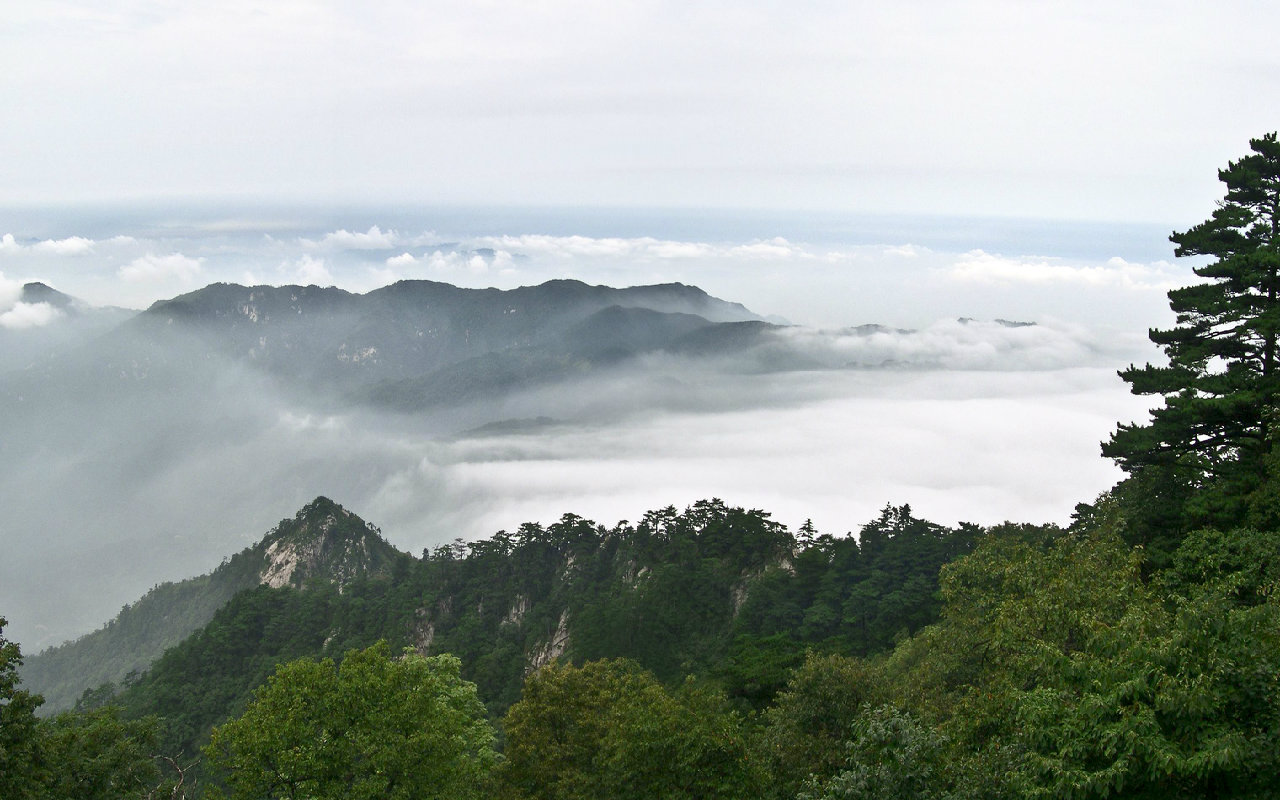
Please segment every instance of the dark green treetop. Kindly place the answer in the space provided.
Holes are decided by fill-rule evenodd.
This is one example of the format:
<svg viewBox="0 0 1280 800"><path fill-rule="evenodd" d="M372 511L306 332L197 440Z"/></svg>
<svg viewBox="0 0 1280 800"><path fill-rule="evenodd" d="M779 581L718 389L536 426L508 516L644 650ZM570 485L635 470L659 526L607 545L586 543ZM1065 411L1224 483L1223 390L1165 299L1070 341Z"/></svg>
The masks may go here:
<svg viewBox="0 0 1280 800"><path fill-rule="evenodd" d="M1214 260L1193 269L1205 281L1168 292L1177 323L1170 329L1152 329L1148 335L1168 356L1168 365L1131 366L1120 373L1136 395L1164 395L1164 406L1153 410L1149 424L1120 425L1101 450L1134 476L1150 468L1165 472L1182 485L1220 489L1211 496L1247 497L1258 488L1274 435L1273 407L1280 390L1280 145L1274 132L1250 141L1251 152L1218 172L1227 192L1207 221L1169 237L1177 246L1174 255L1209 257ZM1214 514L1240 517L1240 508L1214 510Z"/></svg>

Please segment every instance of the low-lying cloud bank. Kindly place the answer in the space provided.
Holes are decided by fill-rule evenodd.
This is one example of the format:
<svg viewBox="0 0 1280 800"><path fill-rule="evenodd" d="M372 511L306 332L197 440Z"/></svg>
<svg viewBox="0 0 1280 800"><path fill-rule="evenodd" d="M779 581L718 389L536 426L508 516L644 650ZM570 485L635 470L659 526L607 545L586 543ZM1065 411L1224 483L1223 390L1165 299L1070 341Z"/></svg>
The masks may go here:
<svg viewBox="0 0 1280 800"><path fill-rule="evenodd" d="M454 414L390 417L359 409L317 411L285 399L264 376L236 369L210 372L186 393L137 404L69 393L59 404L13 416L0 449L0 492L7 501L6 559L0 566L0 595L16 637L32 650L91 629L156 583L207 571L320 493L335 499L380 526L394 544L413 553L454 539L476 539L530 520L550 521L569 511L609 524L654 508L715 496L737 505L765 509L793 528L808 519L832 534L855 530L887 503L911 503L917 513L940 522L1066 521L1075 503L1092 499L1120 476L1098 453L1098 444L1120 420L1143 416L1146 402L1128 395L1111 367L1070 365L1071 355L1089 352L1060 333L1024 343L1024 357L1010 359L1007 336L1032 336L1030 329L978 325L996 338L944 346L944 331L971 332L957 323L919 334L823 335L801 331L786 334L846 357L867 340L883 337L875 352L900 357L894 368L815 369L768 373L730 369L708 370L683 357L661 356L584 381L538 387ZM932 362L933 369L911 366L909 357Z"/></svg>
<svg viewBox="0 0 1280 800"><path fill-rule="evenodd" d="M1156 358L1145 329L1168 323L1165 291L1192 278L1188 267L1152 260L1058 258L966 248L953 252L908 241L811 243L796 237L629 236L494 232L462 235L381 223L322 227L218 220L196 224L0 235L0 342L0 370L24 366L73 317L22 299L21 284L36 279L94 303L141 307L213 281L332 284L362 292L401 279L443 280L463 286L511 288L564 277L617 286L679 281L801 325L777 328L712 356L659 351L580 381L530 387L462 409L389 416L358 407L309 407L256 371L190 354L191 380L175 393L114 396L83 384L50 387L38 408L0 391L0 495L6 498L6 526L0 533L0 601L13 635L31 651L94 628L156 583L204 572L322 493L378 524L397 546L413 551L571 512L607 523L708 497L767 510L791 527L810 519L827 533L855 530L887 503L910 503L918 514L941 522L1066 521L1076 502L1091 500L1120 476L1097 448L1118 422L1145 417L1147 400L1130 396L1115 369Z"/></svg>

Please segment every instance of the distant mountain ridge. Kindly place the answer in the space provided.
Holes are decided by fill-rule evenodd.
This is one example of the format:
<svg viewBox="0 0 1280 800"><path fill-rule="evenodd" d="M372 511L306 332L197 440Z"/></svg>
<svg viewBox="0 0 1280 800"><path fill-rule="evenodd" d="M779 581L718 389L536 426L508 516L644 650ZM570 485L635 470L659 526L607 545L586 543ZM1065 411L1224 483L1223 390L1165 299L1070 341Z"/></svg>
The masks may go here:
<svg viewBox="0 0 1280 800"><path fill-rule="evenodd" d="M305 392L411 410L467 401L477 392L502 392L578 374L646 352L667 348L695 329L760 318L744 306L715 298L699 288L678 283L616 288L563 279L509 290L468 289L429 280L401 281L363 294L315 286L247 286L220 283L156 303L125 325L121 340L131 337L141 342L134 346L124 344L106 357L126 372L132 370L151 375L170 367L171 358L200 362L215 358L246 364Z"/></svg>
<svg viewBox="0 0 1280 800"><path fill-rule="evenodd" d="M207 623L218 609L240 591L259 585L300 588L317 582L343 587L357 579L389 575L397 562L409 557L384 540L376 528L328 498L319 497L280 523L255 544L230 558L210 573L182 581L157 585L100 629L78 639L25 658L23 682L46 697L46 712L70 708L86 688L125 681L130 673L143 671L168 648Z"/></svg>

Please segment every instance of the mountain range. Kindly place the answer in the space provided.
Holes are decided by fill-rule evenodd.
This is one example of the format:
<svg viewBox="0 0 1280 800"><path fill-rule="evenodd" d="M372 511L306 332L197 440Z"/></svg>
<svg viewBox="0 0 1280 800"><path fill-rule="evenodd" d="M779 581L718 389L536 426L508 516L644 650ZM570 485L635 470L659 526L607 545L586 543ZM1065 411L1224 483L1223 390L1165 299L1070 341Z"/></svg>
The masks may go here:
<svg viewBox="0 0 1280 800"><path fill-rule="evenodd" d="M45 361L7 380L10 395L40 396L40 383L65 383L66 374L75 374L78 385L146 382L164 390L216 365L236 365L268 376L298 396L344 403L354 402L409 411L467 402L477 397L582 376L650 352L665 351L704 355L727 346L742 348L744 332L776 328L739 304L718 299L695 287L677 284L614 288L564 279L512 290L466 289L431 281L403 281L360 295L332 287L211 285L155 304L61 360ZM73 301L46 287L31 291L63 307ZM733 336L707 337L707 330L733 328ZM734 324L750 321L749 330Z"/></svg>

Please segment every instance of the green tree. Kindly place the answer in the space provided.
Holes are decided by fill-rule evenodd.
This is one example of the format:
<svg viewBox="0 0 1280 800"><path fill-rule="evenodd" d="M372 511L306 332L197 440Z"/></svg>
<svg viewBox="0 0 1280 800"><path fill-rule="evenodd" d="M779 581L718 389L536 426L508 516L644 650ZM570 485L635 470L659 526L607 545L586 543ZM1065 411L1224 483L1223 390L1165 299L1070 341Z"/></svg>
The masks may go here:
<svg viewBox="0 0 1280 800"><path fill-rule="evenodd" d="M41 769L38 742L38 727L35 710L43 701L40 696L18 688L19 680L17 669L23 661L19 644L4 639L3 630L8 621L0 616L0 798L22 798L31 796L39 789Z"/></svg>
<svg viewBox="0 0 1280 800"><path fill-rule="evenodd" d="M1193 268L1197 275L1209 281L1169 291L1170 306L1176 314L1176 325L1169 329L1152 329L1149 336L1168 356L1168 365L1131 367L1120 373L1135 394L1164 396L1164 406L1153 410L1149 424L1120 425L1102 450L1132 474L1155 470L1167 496L1183 500L1176 486L1211 487L1216 491L1196 493L1187 508L1193 518L1236 522L1247 512L1248 498L1256 492L1275 439L1275 408L1280 383L1280 143L1272 133L1250 141L1251 152L1218 172L1227 192L1209 220L1170 237L1177 246L1174 255L1211 258L1211 262Z"/></svg>
<svg viewBox="0 0 1280 800"><path fill-rule="evenodd" d="M740 716L726 709L722 696L692 684L672 694L651 674L628 660L601 660L577 667L552 663L529 676L521 700L510 708L503 724L507 740L502 774L506 785L522 796L544 800L617 800L661 798L738 798L753 795L756 787Z"/></svg>
<svg viewBox="0 0 1280 800"><path fill-rule="evenodd" d="M284 664L257 693L243 715L215 729L205 756L223 774L232 799L282 798L481 798L483 785L497 757L492 749L493 734L473 685L459 678L460 662L452 656L423 657L409 653L395 659L384 642L366 649L347 653L341 663L303 659Z"/></svg>
<svg viewBox="0 0 1280 800"><path fill-rule="evenodd" d="M864 660L835 654L810 653L803 664L794 671L786 688L778 694L776 703L763 714L763 724L756 741L760 759L772 777L768 797L793 798L811 776L822 781L835 774L847 760L847 743L853 736L854 726L862 709L876 695L872 668Z"/></svg>
<svg viewBox="0 0 1280 800"><path fill-rule="evenodd" d="M1253 533L1191 535L1174 559L1179 574L1166 582L1177 590L1163 595L1159 583L1141 581L1138 557L1113 535L1066 536L1044 549L1008 539L987 539L976 552L944 569L942 592L945 604L941 622L899 647L884 666L893 702L942 734L945 769L954 789L974 797L1063 798L1272 797L1277 766L1276 731L1280 729L1280 613L1271 572L1252 563Z"/></svg>
<svg viewBox="0 0 1280 800"><path fill-rule="evenodd" d="M47 797L83 800L115 800L126 797L182 797L182 785L175 786L180 776L169 776L162 768L162 759L156 757L159 725L157 719L123 720L117 707L104 707L85 712L67 712L40 723L40 744L42 760L46 766Z"/></svg>
<svg viewBox="0 0 1280 800"><path fill-rule="evenodd" d="M849 744L846 766L828 781L813 780L808 790L799 795L802 800L946 800L954 796L948 789L943 770L944 739L939 733L926 727L909 714L888 706L864 710L854 724L853 737Z"/></svg>

